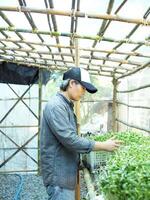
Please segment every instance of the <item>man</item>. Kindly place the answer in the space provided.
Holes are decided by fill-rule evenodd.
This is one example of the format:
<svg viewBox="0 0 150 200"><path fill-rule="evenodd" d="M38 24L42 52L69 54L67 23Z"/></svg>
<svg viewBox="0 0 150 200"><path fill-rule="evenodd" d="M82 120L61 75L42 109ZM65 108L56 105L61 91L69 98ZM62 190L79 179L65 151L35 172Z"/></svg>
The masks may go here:
<svg viewBox="0 0 150 200"><path fill-rule="evenodd" d="M75 200L75 190L77 173L79 161L79 153L88 153L91 151L98 151L100 150L113 151L120 146L120 141L112 139L108 140L104 142L99 142L91 141L85 138L79 137L77 134L77 124L76 117L73 110L73 101L80 100L86 91L90 93L94 93L98 90L91 83L88 71L77 67L74 67L64 73L63 77L63 81L60 87L60 91L48 102L45 108L43 113L43 117L41 129L41 147L41 170L43 178L44 184L46 186L48 195L49 195L49 200Z"/></svg>

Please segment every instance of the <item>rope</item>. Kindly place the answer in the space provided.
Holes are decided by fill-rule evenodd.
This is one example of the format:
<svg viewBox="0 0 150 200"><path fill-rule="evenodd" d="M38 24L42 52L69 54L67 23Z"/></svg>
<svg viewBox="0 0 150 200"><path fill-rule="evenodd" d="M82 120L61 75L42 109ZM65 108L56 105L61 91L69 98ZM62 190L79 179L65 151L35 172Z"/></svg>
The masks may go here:
<svg viewBox="0 0 150 200"><path fill-rule="evenodd" d="M104 37L103 36L99 36L98 42L100 43L103 39Z"/></svg>
<svg viewBox="0 0 150 200"><path fill-rule="evenodd" d="M148 20L147 20L143 18L142 21L142 25L144 26L148 26Z"/></svg>
<svg viewBox="0 0 150 200"><path fill-rule="evenodd" d="M85 12L84 17L87 21L88 17L88 14L86 13Z"/></svg>
<svg viewBox="0 0 150 200"><path fill-rule="evenodd" d="M20 14L22 11L21 12L21 7L20 4L17 8L17 10Z"/></svg>
<svg viewBox="0 0 150 200"><path fill-rule="evenodd" d="M124 41L126 44L129 44L130 40L129 38L125 38Z"/></svg>
<svg viewBox="0 0 150 200"><path fill-rule="evenodd" d="M71 18L72 16L74 20L76 16L76 13L75 9L72 9Z"/></svg>
<svg viewBox="0 0 150 200"><path fill-rule="evenodd" d="M117 52L116 49L112 49L111 52L113 54Z"/></svg>
<svg viewBox="0 0 150 200"><path fill-rule="evenodd" d="M70 39L74 45L75 36L76 34L75 33L71 33L70 38Z"/></svg>

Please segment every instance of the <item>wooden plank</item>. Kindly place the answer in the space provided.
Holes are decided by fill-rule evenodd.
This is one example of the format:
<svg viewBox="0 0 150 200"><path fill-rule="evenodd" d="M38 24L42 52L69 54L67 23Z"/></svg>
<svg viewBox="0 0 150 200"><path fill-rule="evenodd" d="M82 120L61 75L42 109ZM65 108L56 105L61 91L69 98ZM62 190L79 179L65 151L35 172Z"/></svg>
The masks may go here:
<svg viewBox="0 0 150 200"><path fill-rule="evenodd" d="M77 101L75 104L75 111L77 119L77 125L78 127L77 126L78 135L80 135L80 117L81 119L80 110L80 101ZM80 172L78 168L77 176L77 180L76 191L75 196L76 200L80 200ZM78 39L75 39L75 66L79 67L79 50Z"/></svg>

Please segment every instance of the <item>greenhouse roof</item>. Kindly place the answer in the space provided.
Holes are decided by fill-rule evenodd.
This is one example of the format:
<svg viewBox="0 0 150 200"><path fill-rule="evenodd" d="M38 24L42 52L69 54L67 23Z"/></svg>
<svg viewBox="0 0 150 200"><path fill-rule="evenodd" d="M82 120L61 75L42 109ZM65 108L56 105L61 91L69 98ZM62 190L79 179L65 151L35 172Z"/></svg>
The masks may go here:
<svg viewBox="0 0 150 200"><path fill-rule="evenodd" d="M0 1L0 62L6 61L29 66L35 66L41 68L46 68L52 70L65 70L80 62L80 67L87 69L91 74L107 76L109 77L116 76L118 79L145 67L149 66L150 60L150 5L148 0L144 0L140 1L136 0L131 1L127 0L107 0L103 1L95 0L92 1L88 0L36 0L6 0L4 1Z"/></svg>

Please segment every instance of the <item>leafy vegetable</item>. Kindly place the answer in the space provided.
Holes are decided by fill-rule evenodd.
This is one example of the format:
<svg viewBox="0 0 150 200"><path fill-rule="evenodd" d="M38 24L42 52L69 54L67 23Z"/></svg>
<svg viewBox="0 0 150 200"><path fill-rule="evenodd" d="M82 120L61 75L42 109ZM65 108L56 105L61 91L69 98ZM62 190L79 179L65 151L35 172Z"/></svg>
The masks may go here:
<svg viewBox="0 0 150 200"><path fill-rule="evenodd" d="M150 145L149 137L144 136L141 134L133 132L112 132L108 133L100 135L92 135L91 134L90 139L93 139L97 141L104 141L108 139L110 139L110 138L115 136L116 139L121 140L124 142L124 145L131 145L132 143L141 144L144 142L145 143L149 143Z"/></svg>
<svg viewBox="0 0 150 200"><path fill-rule="evenodd" d="M116 151L116 153L111 156L107 164L106 169L107 169L104 177L100 177L100 191L102 191L104 195L106 200L150 200L150 138L137 133L129 132L120 132L116 133L110 133L100 136L92 136L92 139L96 139L98 141L103 141L112 137L113 136L120 140L123 140L125 145L124 145Z"/></svg>

